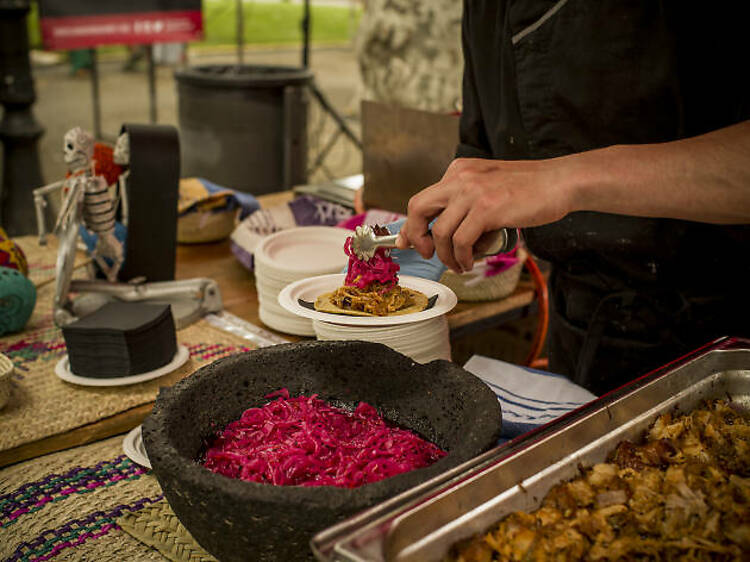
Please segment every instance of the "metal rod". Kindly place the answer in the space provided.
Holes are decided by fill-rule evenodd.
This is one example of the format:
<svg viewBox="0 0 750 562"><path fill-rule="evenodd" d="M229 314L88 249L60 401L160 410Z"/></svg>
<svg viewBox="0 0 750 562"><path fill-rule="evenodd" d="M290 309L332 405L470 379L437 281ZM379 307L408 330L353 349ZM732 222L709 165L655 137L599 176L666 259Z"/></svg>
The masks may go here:
<svg viewBox="0 0 750 562"><path fill-rule="evenodd" d="M326 112L331 116L346 136L356 145L359 150L364 149L361 141L351 129L341 115L336 110L317 86L314 80L311 80L309 86L313 94Z"/></svg>
<svg viewBox="0 0 750 562"><path fill-rule="evenodd" d="M356 4L355 0L349 0L349 9L348 32L348 38L350 43L353 44L353 40L355 36L356 20Z"/></svg>
<svg viewBox="0 0 750 562"><path fill-rule="evenodd" d="M304 0L304 15L301 23L303 40L302 57L302 65L305 69L309 67L310 36L311 19L310 4L310 0Z"/></svg>
<svg viewBox="0 0 750 562"><path fill-rule="evenodd" d="M342 131L339 127L331 136L324 147L318 154L314 163L310 168L308 172L311 175L322 165L326 157L330 151L334 146L337 140L342 133Z"/></svg>
<svg viewBox="0 0 750 562"><path fill-rule="evenodd" d="M97 52L96 48L90 48L89 51L91 58L91 82L92 90L93 124L94 135L96 139L102 139L101 118L101 106L99 82L99 78Z"/></svg>
<svg viewBox="0 0 750 562"><path fill-rule="evenodd" d="M236 33L238 64L242 65L244 62L244 17L243 0L236 0Z"/></svg>
<svg viewBox="0 0 750 562"><path fill-rule="evenodd" d="M157 110L156 87L155 64L153 50L153 44L148 44L146 48L148 71L149 99L149 117L151 123L157 123Z"/></svg>

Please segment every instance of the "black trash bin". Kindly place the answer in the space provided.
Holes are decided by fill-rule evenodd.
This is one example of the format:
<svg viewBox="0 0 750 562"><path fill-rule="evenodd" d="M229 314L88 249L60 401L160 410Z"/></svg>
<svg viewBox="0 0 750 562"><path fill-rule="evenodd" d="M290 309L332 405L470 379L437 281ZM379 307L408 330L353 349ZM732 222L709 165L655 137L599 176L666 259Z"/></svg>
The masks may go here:
<svg viewBox="0 0 750 562"><path fill-rule="evenodd" d="M220 185L257 195L290 188L307 182L307 86L312 78L312 72L302 68L254 65L202 65L175 72L178 90L178 112L182 159L182 177L203 177Z"/></svg>

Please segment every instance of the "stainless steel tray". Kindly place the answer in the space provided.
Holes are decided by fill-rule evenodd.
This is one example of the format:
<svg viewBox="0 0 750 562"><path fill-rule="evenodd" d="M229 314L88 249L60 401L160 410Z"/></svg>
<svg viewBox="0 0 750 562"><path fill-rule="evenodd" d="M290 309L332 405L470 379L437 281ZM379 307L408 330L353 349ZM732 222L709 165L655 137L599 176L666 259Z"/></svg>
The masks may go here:
<svg viewBox="0 0 750 562"><path fill-rule="evenodd" d="M483 531L512 511L535 509L553 485L576 476L580 466L590 466L599 462L623 439L637 440L660 413L673 410L689 411L708 398L730 398L741 410L750 411L750 341L733 338L724 338L602 397L519 440L515 440L368 511L316 535L311 542L311 548L319 560L356 562L371 561L424 562L441 559L455 542Z"/></svg>

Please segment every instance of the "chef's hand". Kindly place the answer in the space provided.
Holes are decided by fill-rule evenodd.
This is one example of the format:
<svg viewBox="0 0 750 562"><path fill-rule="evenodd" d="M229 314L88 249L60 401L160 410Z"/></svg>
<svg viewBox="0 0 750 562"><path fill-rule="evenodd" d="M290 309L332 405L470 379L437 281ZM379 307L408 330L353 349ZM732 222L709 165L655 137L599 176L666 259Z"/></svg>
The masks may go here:
<svg viewBox="0 0 750 562"><path fill-rule="evenodd" d="M524 227L541 225L559 220L573 209L573 203L563 180L571 173L569 160L565 158L535 161L509 161L459 158L452 162L440 181L426 188L411 198L408 204L407 222L401 229L397 247L405 248L411 245L426 259L435 252L445 265L457 272L470 271L473 266L473 247L483 233L503 227ZM434 219L431 238L427 233L429 223Z"/></svg>
<svg viewBox="0 0 750 562"><path fill-rule="evenodd" d="M411 249L394 249L391 254L394 259L400 268L399 273L403 275L409 275L437 281L440 279L446 268L440 261L436 255L426 260L415 251ZM398 233L405 223L406 219L401 220L385 225L391 234Z"/></svg>

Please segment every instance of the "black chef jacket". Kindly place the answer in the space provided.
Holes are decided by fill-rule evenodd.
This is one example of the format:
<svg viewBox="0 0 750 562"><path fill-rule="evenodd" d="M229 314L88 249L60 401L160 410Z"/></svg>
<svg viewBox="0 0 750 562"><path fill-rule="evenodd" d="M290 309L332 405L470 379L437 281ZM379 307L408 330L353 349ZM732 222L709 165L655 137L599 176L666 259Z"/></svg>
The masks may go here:
<svg viewBox="0 0 750 562"><path fill-rule="evenodd" d="M458 156L507 159L550 158L612 145L663 142L703 134L750 118L746 38L739 13L704 3L624 0L600 2L580 0L465 0L463 22L464 80ZM551 281L550 367L597 393L605 392L721 335L750 335L750 226L711 225L677 220L642 218L591 212L576 212L553 224L524 230L525 241L534 254L552 262Z"/></svg>

